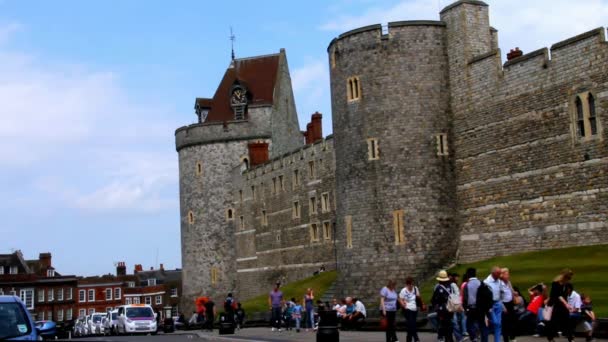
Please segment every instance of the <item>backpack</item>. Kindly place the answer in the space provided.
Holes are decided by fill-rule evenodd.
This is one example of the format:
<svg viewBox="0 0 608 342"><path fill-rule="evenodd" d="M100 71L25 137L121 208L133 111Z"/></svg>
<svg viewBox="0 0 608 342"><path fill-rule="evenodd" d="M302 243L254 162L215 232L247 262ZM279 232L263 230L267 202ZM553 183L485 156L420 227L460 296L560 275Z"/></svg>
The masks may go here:
<svg viewBox="0 0 608 342"><path fill-rule="evenodd" d="M447 302L446 307L448 311L453 313L462 312L464 311L464 306L463 308L461 297L456 293L452 290L451 285L449 291L444 287L449 294Z"/></svg>
<svg viewBox="0 0 608 342"><path fill-rule="evenodd" d="M491 289L485 282L481 281L476 296L476 308L481 312L487 312L493 305L493 294Z"/></svg>

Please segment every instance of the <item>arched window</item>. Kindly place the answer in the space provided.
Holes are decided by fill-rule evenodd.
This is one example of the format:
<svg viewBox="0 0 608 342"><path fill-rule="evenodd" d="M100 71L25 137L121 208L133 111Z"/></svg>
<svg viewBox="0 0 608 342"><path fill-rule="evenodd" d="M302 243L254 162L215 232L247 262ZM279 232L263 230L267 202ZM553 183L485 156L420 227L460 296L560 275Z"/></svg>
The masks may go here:
<svg viewBox="0 0 608 342"><path fill-rule="evenodd" d="M192 211L189 211L188 214L188 220L189 224L193 224L194 222L194 215Z"/></svg>
<svg viewBox="0 0 608 342"><path fill-rule="evenodd" d="M589 121L590 125L591 135L596 135L597 133L596 113L595 104L595 100L593 94L589 93L588 95L589 115Z"/></svg>
<svg viewBox="0 0 608 342"><path fill-rule="evenodd" d="M234 216L234 213L232 208L228 208L226 212L226 219L229 220L233 220Z"/></svg>
<svg viewBox="0 0 608 342"><path fill-rule="evenodd" d="M576 96L575 102L577 119L577 123L578 133L580 137L584 137L585 135L585 121L583 108L583 104L581 100L580 96Z"/></svg>
<svg viewBox="0 0 608 342"><path fill-rule="evenodd" d="M347 100L350 101L358 100L361 96L361 94L360 81L358 77L354 76L347 79Z"/></svg>
<svg viewBox="0 0 608 342"><path fill-rule="evenodd" d="M243 164L246 170L250 169L249 168L249 159L247 158L243 158Z"/></svg>

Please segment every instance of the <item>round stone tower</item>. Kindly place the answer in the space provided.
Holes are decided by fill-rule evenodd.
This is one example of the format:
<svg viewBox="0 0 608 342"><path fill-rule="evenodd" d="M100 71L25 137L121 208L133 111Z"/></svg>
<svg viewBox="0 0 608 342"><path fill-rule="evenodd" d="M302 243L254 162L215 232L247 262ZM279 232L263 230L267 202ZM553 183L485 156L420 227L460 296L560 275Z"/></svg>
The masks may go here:
<svg viewBox="0 0 608 342"><path fill-rule="evenodd" d="M406 276L426 277L451 260L455 255L458 244L458 234L455 221L455 186L452 174L453 163L450 156L449 68L446 47L445 23L434 21L389 22L387 29L377 25L365 27L342 34L331 42L328 48L329 54L336 163L337 240L339 276L338 285L342 295L357 295L375 304L378 299L378 291L390 279L396 279L401 286Z"/></svg>

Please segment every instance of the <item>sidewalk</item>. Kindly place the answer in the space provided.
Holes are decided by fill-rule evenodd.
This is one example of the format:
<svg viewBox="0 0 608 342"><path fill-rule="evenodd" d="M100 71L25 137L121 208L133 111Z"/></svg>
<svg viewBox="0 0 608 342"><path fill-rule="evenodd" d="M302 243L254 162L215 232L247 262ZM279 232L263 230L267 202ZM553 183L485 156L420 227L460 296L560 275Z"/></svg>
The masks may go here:
<svg viewBox="0 0 608 342"><path fill-rule="evenodd" d="M241 342L245 341L254 342L276 342L283 341L306 342L316 341L316 333L311 331L307 332L303 330L299 333L292 331L273 332L268 328L247 328L236 332L234 335L218 335L217 329L214 333L195 331L190 331L178 332L177 334L184 334L197 335L201 338L210 341ZM340 331L340 341L349 342L385 342L385 332L378 332ZM437 341L437 334L425 332L419 334L421 342L432 342ZM536 338L529 336L517 337L517 342L545 342L547 338ZM396 334L402 342L406 342L406 332L400 331ZM566 342L566 338L559 338L555 341ZM584 338L578 337L576 341L585 342ZM489 341L494 341L493 337L491 334ZM607 341L605 340L595 339L598 341Z"/></svg>

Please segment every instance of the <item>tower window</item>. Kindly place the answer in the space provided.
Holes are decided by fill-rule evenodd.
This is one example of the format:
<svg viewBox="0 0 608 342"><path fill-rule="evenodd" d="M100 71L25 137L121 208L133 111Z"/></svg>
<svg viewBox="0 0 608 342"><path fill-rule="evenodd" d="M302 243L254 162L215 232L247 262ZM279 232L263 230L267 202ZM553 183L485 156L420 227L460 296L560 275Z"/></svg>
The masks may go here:
<svg viewBox="0 0 608 342"><path fill-rule="evenodd" d="M314 161L310 161L308 164L309 168L309 177L312 181L315 177L315 166Z"/></svg>
<svg viewBox="0 0 608 342"><path fill-rule="evenodd" d="M268 219L266 210L262 210L261 213L261 225L263 226L267 226L268 224Z"/></svg>
<svg viewBox="0 0 608 342"><path fill-rule="evenodd" d="M573 114L575 125L576 134L578 138L590 138L598 135L599 125L596 109L595 96L590 92L585 92L576 95L574 101L574 114Z"/></svg>
<svg viewBox="0 0 608 342"><path fill-rule="evenodd" d="M331 238L331 224L329 221L325 221L324 223L323 221L323 235L325 240L330 240Z"/></svg>
<svg viewBox="0 0 608 342"><path fill-rule="evenodd" d="M300 183L300 179L299 170L297 170L297 169L293 171L292 188L295 189L299 187Z"/></svg>
<svg viewBox="0 0 608 342"><path fill-rule="evenodd" d="M295 218L300 218L300 205L299 201L295 201L293 202L292 213L292 218L297 219Z"/></svg>
<svg viewBox="0 0 608 342"><path fill-rule="evenodd" d="M317 204L316 197L312 196L314 197L310 197L309 204L309 214L312 215L317 214Z"/></svg>
<svg viewBox="0 0 608 342"><path fill-rule="evenodd" d="M405 243L404 229L403 216L404 213L403 210L395 210L397 211L393 211L393 220L395 239L395 245L401 245Z"/></svg>
<svg viewBox="0 0 608 342"><path fill-rule="evenodd" d="M315 242L319 241L319 229L318 224L314 223L313 222L310 226L311 242Z"/></svg>
<svg viewBox="0 0 608 342"><path fill-rule="evenodd" d="M368 160L380 160L379 153L378 138L370 138L368 140L367 138L368 152Z"/></svg>
<svg viewBox="0 0 608 342"><path fill-rule="evenodd" d="M228 208L226 211L226 219L229 221L234 219L234 213L232 208Z"/></svg>
<svg viewBox="0 0 608 342"><path fill-rule="evenodd" d="M197 176L201 176L202 174L202 164L201 162L197 162L196 165L196 174Z"/></svg>
<svg viewBox="0 0 608 342"><path fill-rule="evenodd" d="M349 216L345 216L346 239L346 247L347 249L351 249L353 248L352 235L352 216L348 215Z"/></svg>
<svg viewBox="0 0 608 342"><path fill-rule="evenodd" d="M244 216L240 216L239 219L239 225L241 230L244 230L245 228L245 223Z"/></svg>
<svg viewBox="0 0 608 342"><path fill-rule="evenodd" d="M192 211L189 211L188 214L188 223L190 224L194 224L194 215Z"/></svg>
<svg viewBox="0 0 608 342"><path fill-rule="evenodd" d="M285 191L285 186L284 179L283 175L280 175L279 177L279 181L280 189L281 191Z"/></svg>
<svg viewBox="0 0 608 342"><path fill-rule="evenodd" d="M359 100L361 96L361 87L359 77L355 76L347 79L347 99L348 101L352 101Z"/></svg>
<svg viewBox="0 0 608 342"><path fill-rule="evenodd" d="M256 200L256 188L253 184L251 187L252 197L253 200Z"/></svg>
<svg viewBox="0 0 608 342"><path fill-rule="evenodd" d="M239 196L240 202L243 202L244 198L243 197L243 190L239 190Z"/></svg>
<svg viewBox="0 0 608 342"><path fill-rule="evenodd" d="M436 135L437 153L438 156L445 156L449 155L448 149L447 134L445 133L440 133Z"/></svg>
<svg viewBox="0 0 608 342"><path fill-rule="evenodd" d="M276 194L277 192L277 178L275 177L273 178L272 179L272 183L271 192L272 194Z"/></svg>
<svg viewBox="0 0 608 342"><path fill-rule="evenodd" d="M322 196L321 206L322 208L322 212L325 213L330 211L329 193L323 193Z"/></svg>
<svg viewBox="0 0 608 342"><path fill-rule="evenodd" d="M211 283L212 285L216 285L218 283L219 279L219 269L218 271L217 267L212 267L211 270L211 278L210 276Z"/></svg>

